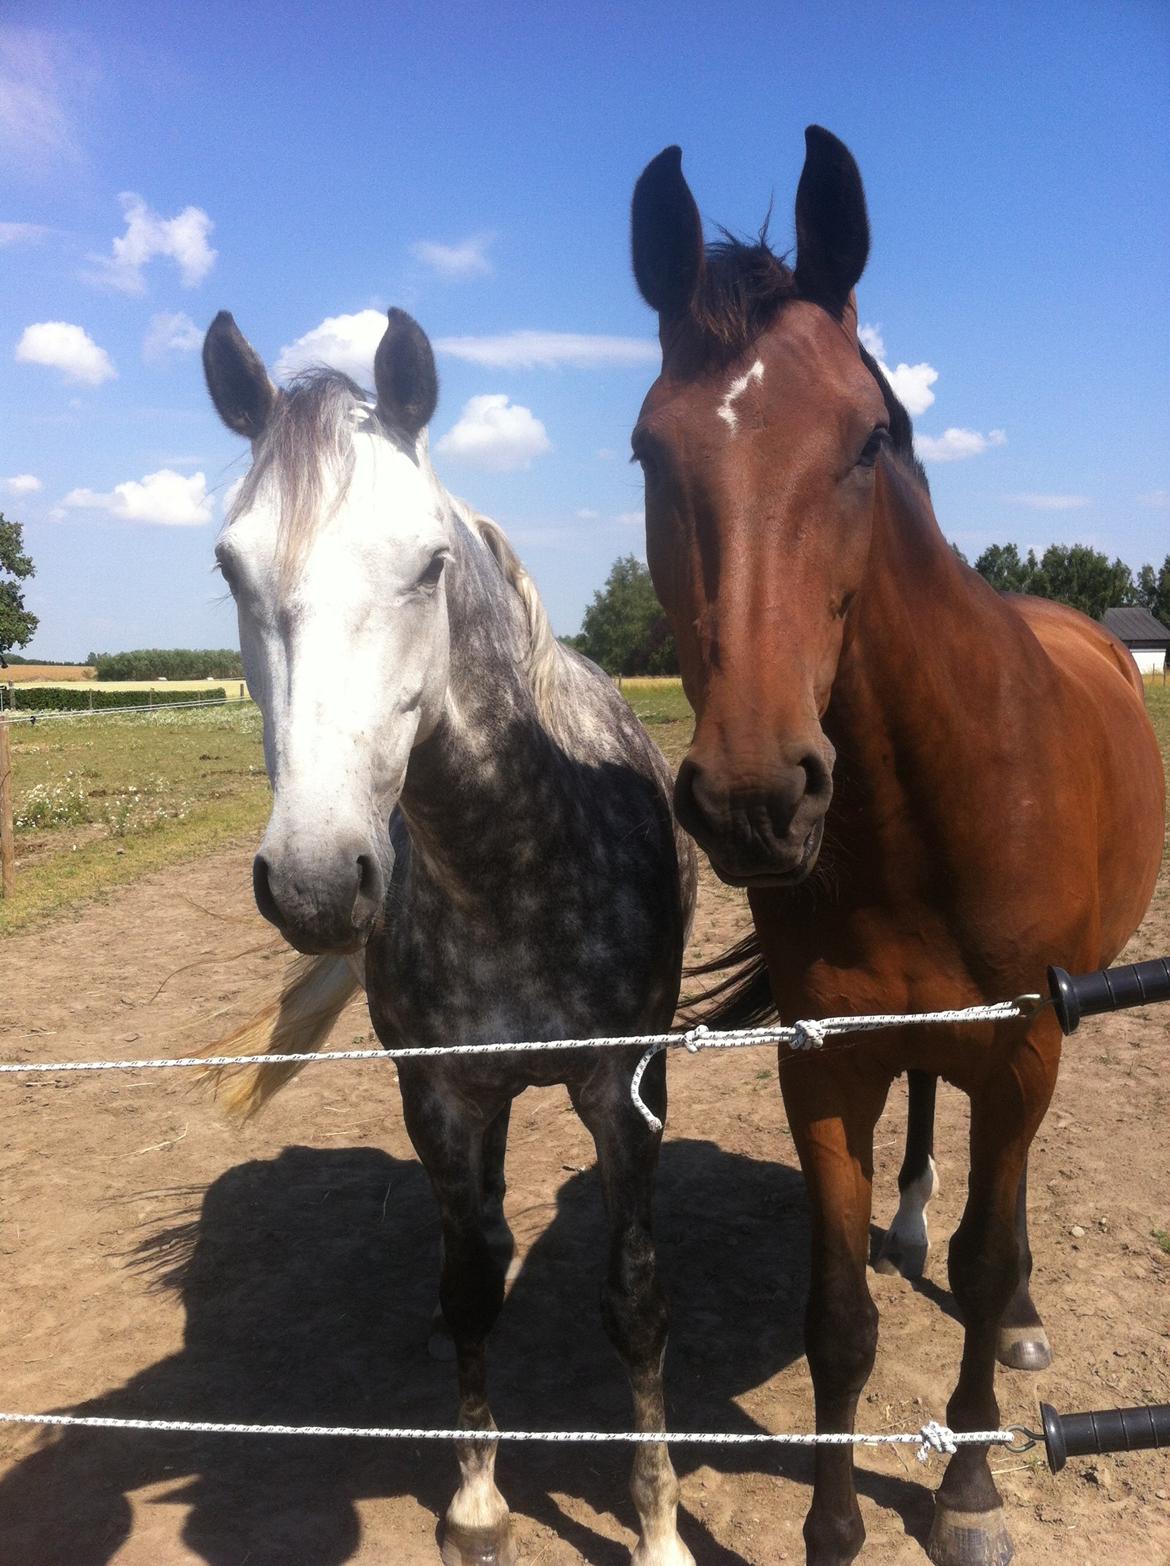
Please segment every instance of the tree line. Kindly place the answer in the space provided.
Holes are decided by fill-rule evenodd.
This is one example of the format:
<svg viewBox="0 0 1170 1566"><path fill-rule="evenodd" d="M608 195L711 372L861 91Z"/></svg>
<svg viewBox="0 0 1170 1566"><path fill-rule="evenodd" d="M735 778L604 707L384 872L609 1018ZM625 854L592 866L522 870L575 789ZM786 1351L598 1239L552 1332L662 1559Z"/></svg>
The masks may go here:
<svg viewBox="0 0 1170 1566"><path fill-rule="evenodd" d="M1142 606L1170 629L1170 553L1158 569L1146 563L1135 574L1125 562L1083 545L1051 545L1038 557L1033 549L1022 556L1015 543L989 545L974 562L974 568L997 590L1052 599L1070 605L1098 621L1109 607ZM645 565L630 553L615 561L604 584L585 611L580 634L562 639L613 675L670 675L678 673L677 649ZM952 545L956 555L967 564L963 551Z"/></svg>

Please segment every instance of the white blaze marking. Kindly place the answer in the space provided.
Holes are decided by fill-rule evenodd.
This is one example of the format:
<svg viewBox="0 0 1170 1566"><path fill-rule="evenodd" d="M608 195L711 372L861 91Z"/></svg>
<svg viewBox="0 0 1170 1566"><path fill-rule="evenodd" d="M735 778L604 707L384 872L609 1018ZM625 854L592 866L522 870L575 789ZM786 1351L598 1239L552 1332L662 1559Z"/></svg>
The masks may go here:
<svg viewBox="0 0 1170 1566"><path fill-rule="evenodd" d="M764 375L764 367L761 361L757 359L746 373L731 383L717 411L718 416L724 420L733 434L738 430L738 419L733 404L745 393L752 381L762 382Z"/></svg>

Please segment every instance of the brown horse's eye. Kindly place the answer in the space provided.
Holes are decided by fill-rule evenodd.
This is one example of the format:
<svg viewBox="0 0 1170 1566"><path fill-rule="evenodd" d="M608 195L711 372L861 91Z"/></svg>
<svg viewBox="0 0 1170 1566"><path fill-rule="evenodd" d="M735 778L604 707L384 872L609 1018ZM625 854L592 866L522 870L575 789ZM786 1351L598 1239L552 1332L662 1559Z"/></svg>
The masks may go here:
<svg viewBox="0 0 1170 1566"><path fill-rule="evenodd" d="M857 465L864 468L873 468L881 451L889 439L889 429L885 426L877 426L871 433L859 456Z"/></svg>

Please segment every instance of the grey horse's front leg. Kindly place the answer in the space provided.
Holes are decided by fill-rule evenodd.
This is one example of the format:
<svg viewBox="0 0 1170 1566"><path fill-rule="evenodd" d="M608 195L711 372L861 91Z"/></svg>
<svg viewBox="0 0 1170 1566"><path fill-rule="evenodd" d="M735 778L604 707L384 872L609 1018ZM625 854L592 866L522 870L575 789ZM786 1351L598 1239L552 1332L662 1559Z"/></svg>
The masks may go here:
<svg viewBox="0 0 1170 1566"><path fill-rule="evenodd" d="M496 1429L487 1400L485 1342L504 1298L505 1267L489 1240L484 1191L484 1145L489 1123L461 1102L432 1090L424 1067L399 1071L405 1119L414 1146L429 1176L439 1207L443 1246L439 1302L454 1345L459 1391L458 1426L471 1432ZM494 1473L497 1443L470 1438L456 1446L462 1482L445 1515L440 1543L444 1566L513 1566L516 1558L507 1504L495 1484ZM502 1142L498 1147L502 1171Z"/></svg>
<svg viewBox="0 0 1170 1566"><path fill-rule="evenodd" d="M624 1056L604 1058L584 1085L570 1085L575 1107L594 1138L610 1228L610 1249L602 1302L603 1326L627 1368L633 1393L635 1430L653 1431L666 1429L662 1371L667 1339L668 1311L657 1277L650 1215L661 1133L652 1131L632 1105L629 1084L635 1060ZM636 1445L630 1490L639 1517L641 1536L633 1554L633 1566L694 1566L693 1558L677 1531L678 1482L665 1443ZM642 1096L662 1121L665 1117L665 1055L653 1060L641 1084Z"/></svg>

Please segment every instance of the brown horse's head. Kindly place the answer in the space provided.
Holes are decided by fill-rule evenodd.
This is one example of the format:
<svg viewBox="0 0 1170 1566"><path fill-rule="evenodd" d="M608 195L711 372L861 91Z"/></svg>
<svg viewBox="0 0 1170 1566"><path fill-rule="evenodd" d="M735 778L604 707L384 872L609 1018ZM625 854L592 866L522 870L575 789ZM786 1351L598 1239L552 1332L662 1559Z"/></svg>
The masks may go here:
<svg viewBox="0 0 1170 1566"><path fill-rule="evenodd" d="M860 176L850 152L830 133L811 126L796 205L797 259L792 271L766 247L731 242L704 249L698 210L681 171L681 152L670 147L647 166L635 190L632 217L634 270L641 293L659 313L663 363L633 432L633 451L645 472L648 564L678 642L684 685L696 714L695 736L676 783L676 812L726 881L740 885L794 884L815 865L831 793L834 750L821 726L847 631L850 606L866 566L881 451L897 418L909 424L859 345L853 290L868 254L868 224Z"/></svg>

